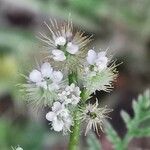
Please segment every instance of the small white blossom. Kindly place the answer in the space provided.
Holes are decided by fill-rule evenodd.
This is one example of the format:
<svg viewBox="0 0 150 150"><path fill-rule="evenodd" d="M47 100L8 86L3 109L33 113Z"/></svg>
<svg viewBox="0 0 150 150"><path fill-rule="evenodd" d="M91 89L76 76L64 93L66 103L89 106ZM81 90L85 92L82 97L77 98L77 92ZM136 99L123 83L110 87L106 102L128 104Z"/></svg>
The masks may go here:
<svg viewBox="0 0 150 150"><path fill-rule="evenodd" d="M66 39L62 36L58 37L55 39L55 45L58 46L58 45L63 46L66 44Z"/></svg>
<svg viewBox="0 0 150 150"><path fill-rule="evenodd" d="M97 57L97 55L95 51L91 49L91 50L88 51L88 53L87 60L90 65L93 65L94 64Z"/></svg>
<svg viewBox="0 0 150 150"><path fill-rule="evenodd" d="M71 54L76 54L79 50L79 46L75 44L74 44L71 42L70 41L67 45L67 49L66 47L67 52L69 52Z"/></svg>
<svg viewBox="0 0 150 150"><path fill-rule="evenodd" d="M15 148L12 147L12 150L23 150L23 148L22 148L19 146Z"/></svg>
<svg viewBox="0 0 150 150"><path fill-rule="evenodd" d="M112 66L107 67L108 62L108 58L106 56L106 52L104 51L97 53L93 50L92 49L88 51L87 58L88 65L85 66L84 71L84 84L88 91L92 93L96 91L97 90L102 90L107 92L111 91L112 87L113 87L112 84L114 80L115 80L117 76L117 72L115 66L116 68L115 64L110 65Z"/></svg>
<svg viewBox="0 0 150 150"><path fill-rule="evenodd" d="M113 83L117 77L117 75L118 71L117 73L115 66L116 68L115 64L110 65L112 66L107 67L107 68L100 71L98 67L96 66L90 66L93 68L87 67L85 67L84 78L83 83L84 81L84 85L90 93L92 93L96 91L97 90L104 90L102 91L110 92L111 91L113 87Z"/></svg>
<svg viewBox="0 0 150 150"><path fill-rule="evenodd" d="M45 89L53 90L57 89L55 90L59 89L59 83L62 81L63 75L60 71L53 71L53 69L50 64L46 62L47 63L45 63L42 65L40 70L33 70L29 75L29 80L34 83L39 87L41 87Z"/></svg>
<svg viewBox="0 0 150 150"><path fill-rule="evenodd" d="M36 82L41 82L42 81L42 77L41 72L37 70L34 70L30 73L29 78L32 82L38 83Z"/></svg>
<svg viewBox="0 0 150 150"><path fill-rule="evenodd" d="M88 51L87 57L87 61L90 65L94 65L96 71L100 71L106 68L107 67L108 59L106 56L106 52L105 51L101 52L98 53L98 54L93 50L92 49Z"/></svg>
<svg viewBox="0 0 150 150"><path fill-rule="evenodd" d="M53 58L55 61L62 61L66 60L66 57L63 51L59 50L52 50Z"/></svg>
<svg viewBox="0 0 150 150"><path fill-rule="evenodd" d="M68 72L71 69L77 70L77 66L83 69L83 64L85 61L86 56L87 52L86 45L91 41L91 37L85 36L82 32L76 31L78 32L74 32L72 21L70 20L61 24L55 20L50 20L50 22L48 23L44 22L45 27L47 28L49 32L41 33L39 33L39 37L38 37L42 42L46 43L47 46L50 51L50 58L51 58L55 61L60 62L62 63L56 64L60 69L67 69Z"/></svg>
<svg viewBox="0 0 150 150"><path fill-rule="evenodd" d="M103 108L98 108L98 101L96 101L96 103L92 105L92 104L87 105L85 109L83 109L85 110L81 109L80 119L84 121L86 121L87 124L85 134L86 135L88 131L92 129L93 127L94 131L96 131L98 134L98 128L99 128L103 131L102 127L103 125L104 120L107 118L109 118L108 114L111 112L112 112L112 110L107 108L106 106Z"/></svg>
<svg viewBox="0 0 150 150"><path fill-rule="evenodd" d="M73 83L69 86L67 86L63 92L58 94L60 100L66 105L70 104L75 105L77 105L80 100L80 96L81 92L79 87L75 86L75 84Z"/></svg>
<svg viewBox="0 0 150 150"><path fill-rule="evenodd" d="M16 150L24 150L20 147L17 147Z"/></svg>
<svg viewBox="0 0 150 150"><path fill-rule="evenodd" d="M64 107L64 105L59 102L54 102L52 109L52 111L51 111L46 114L46 118L47 120L52 122L52 126L55 131L59 132L63 130L63 132L68 132L66 131L70 130L70 127L72 123L72 119L69 113L69 110Z"/></svg>
<svg viewBox="0 0 150 150"><path fill-rule="evenodd" d="M44 63L41 67L41 72L43 77L50 78L52 73L53 69L49 63Z"/></svg>

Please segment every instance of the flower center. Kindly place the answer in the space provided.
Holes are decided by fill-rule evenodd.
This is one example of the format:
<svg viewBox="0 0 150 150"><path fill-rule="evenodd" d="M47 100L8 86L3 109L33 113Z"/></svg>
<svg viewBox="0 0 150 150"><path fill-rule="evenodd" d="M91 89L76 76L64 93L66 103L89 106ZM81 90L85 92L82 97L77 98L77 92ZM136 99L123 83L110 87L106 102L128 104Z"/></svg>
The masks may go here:
<svg viewBox="0 0 150 150"><path fill-rule="evenodd" d="M94 65L90 65L90 71L93 71L94 69Z"/></svg>
<svg viewBox="0 0 150 150"><path fill-rule="evenodd" d="M91 119L95 119L97 116L95 112L92 112L88 111L87 114Z"/></svg>

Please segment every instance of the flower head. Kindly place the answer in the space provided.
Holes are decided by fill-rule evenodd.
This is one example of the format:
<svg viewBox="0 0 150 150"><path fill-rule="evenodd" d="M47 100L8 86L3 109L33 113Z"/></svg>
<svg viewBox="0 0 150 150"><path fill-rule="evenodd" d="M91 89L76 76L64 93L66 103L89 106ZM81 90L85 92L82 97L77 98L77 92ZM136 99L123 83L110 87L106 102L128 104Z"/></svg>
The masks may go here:
<svg viewBox="0 0 150 150"><path fill-rule="evenodd" d="M65 37L61 36L60 36L56 38L55 39L55 45L58 46L64 46L66 44L66 40Z"/></svg>
<svg viewBox="0 0 150 150"><path fill-rule="evenodd" d="M47 90L47 89L50 90L57 90L61 87L59 87L59 82L61 82L63 77L63 74L59 71L53 71L53 69L50 64L46 62L47 63L45 63L41 66L40 70L38 70L34 69L29 75L29 81L39 87L41 87Z"/></svg>
<svg viewBox="0 0 150 150"><path fill-rule="evenodd" d="M57 61L57 65L58 67L58 62L60 62L59 65L61 67L63 66L67 67L64 69L74 69L74 68L83 66L84 58L86 58L87 49L85 48L88 43L89 43L91 39L90 40L91 37L84 36L83 33L76 31L78 32L74 32L72 21L70 20L61 24L62 23L57 23L57 21L55 19L54 21L50 20L50 24L47 24L45 21L44 24L48 29L50 33L51 34L40 33L39 39L45 43L47 44L48 50L50 53L50 59L52 59L55 61Z"/></svg>
<svg viewBox="0 0 150 150"><path fill-rule="evenodd" d="M46 62L42 64L41 68L32 70L30 73L28 79L27 77L28 82L27 84L23 84L22 87L25 90L27 99L32 102L35 106L40 107L44 105L44 106L49 105L51 105L54 100L57 99L59 90L61 88L62 84L63 75L62 72L53 70L53 69L49 63L47 62Z"/></svg>
<svg viewBox="0 0 150 150"><path fill-rule="evenodd" d="M85 134L86 135L88 131L92 129L93 127L94 131L96 131L98 133L99 126L101 130L103 130L102 125L103 127L103 123L106 118L109 118L108 114L113 110L110 109L106 107L108 106L106 106L102 108L98 108L98 103L96 100L96 103L92 105L93 104L89 104L84 108L86 109L81 109L81 114L79 115L81 115L80 119L83 121L86 121L87 124Z"/></svg>
<svg viewBox="0 0 150 150"><path fill-rule="evenodd" d="M67 58L66 57L63 51L57 49L53 49L55 50L52 50L53 58L55 61L63 61Z"/></svg>
<svg viewBox="0 0 150 150"><path fill-rule="evenodd" d="M70 104L74 106L77 105L80 100L80 96L81 92L78 86L74 86L76 85L73 83L72 84L66 87L65 90L58 94L59 98L64 105L66 105Z"/></svg>
<svg viewBox="0 0 150 150"><path fill-rule="evenodd" d="M47 120L52 122L52 128L56 131L58 132L63 131L65 133L70 130L70 126L72 125L72 119L68 110L68 109L65 108L64 105L59 102L54 102L52 109L52 111L51 111L46 114L46 118Z"/></svg>
<svg viewBox="0 0 150 150"><path fill-rule="evenodd" d="M110 66L108 66L108 58L106 56L106 52L104 51L97 53L93 50L89 50L87 56L87 60L88 64L89 65L85 66L84 79L84 84L88 91L91 93L95 92L97 90L103 90L109 92L112 88L112 82L116 79L117 75L116 66L114 63Z"/></svg>
<svg viewBox="0 0 150 150"><path fill-rule="evenodd" d="M106 68L107 67L108 59L106 56L106 52L104 51L97 53L93 50L92 49L88 51L87 57L87 61L89 65L94 65L94 69L97 71L100 71Z"/></svg>

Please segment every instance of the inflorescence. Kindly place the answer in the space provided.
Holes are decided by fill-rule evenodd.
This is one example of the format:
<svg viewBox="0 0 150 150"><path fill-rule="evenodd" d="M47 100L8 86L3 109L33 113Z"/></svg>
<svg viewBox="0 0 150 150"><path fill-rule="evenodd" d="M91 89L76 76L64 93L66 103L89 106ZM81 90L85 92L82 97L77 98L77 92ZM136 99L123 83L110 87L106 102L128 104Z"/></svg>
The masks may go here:
<svg viewBox="0 0 150 150"><path fill-rule="evenodd" d="M110 60L107 55L106 51L97 52L93 49L88 49L87 44L91 41L91 37L84 36L84 33L76 31L73 28L72 22L70 21L59 24L55 20L50 22L50 24L44 23L50 33L40 33L39 39L44 42L47 46L48 50L49 61L45 61L40 67L32 70L27 78L27 83L22 86L25 90L27 94L27 98L30 102L38 107L51 106L51 110L46 114L46 119L51 123L52 129L58 132L63 131L63 133L68 133L66 132L71 131L70 127L74 125L74 121L73 116L74 110L79 109L80 114L78 118L81 122L85 121L87 125L86 129L85 134L92 128L98 132L99 127L102 129L103 122L105 118L109 118L108 115L112 110L106 107L100 108L98 106L98 101L94 104L87 103L87 101L96 90L102 90L108 92L112 89L112 82L116 79L117 75L116 67L114 63L109 66ZM75 75L75 79L69 80L71 74ZM85 92L87 96L83 100L83 92Z"/></svg>

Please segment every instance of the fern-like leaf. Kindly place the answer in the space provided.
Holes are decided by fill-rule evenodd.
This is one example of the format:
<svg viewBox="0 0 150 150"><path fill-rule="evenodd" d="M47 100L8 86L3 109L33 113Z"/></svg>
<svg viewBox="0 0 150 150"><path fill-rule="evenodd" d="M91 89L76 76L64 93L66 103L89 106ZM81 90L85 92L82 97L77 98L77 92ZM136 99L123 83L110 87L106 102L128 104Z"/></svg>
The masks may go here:
<svg viewBox="0 0 150 150"><path fill-rule="evenodd" d="M88 146L88 150L102 150L100 143L96 137L97 136L93 133L90 133L87 139Z"/></svg>
<svg viewBox="0 0 150 150"><path fill-rule="evenodd" d="M108 138L111 142L113 144L113 148L116 150L126 150L131 139L134 138L145 137L149 137L150 135L150 129L149 125L150 119L150 90L148 90L144 92L144 94L139 96L136 102L135 99L132 104L133 109L134 113L134 117L132 119L129 115L129 114L124 111L121 111L121 115L123 120L126 125L127 129L127 132L123 139L120 139L120 138L116 132L108 122L107 121L105 130ZM149 123L144 123L147 122Z"/></svg>

